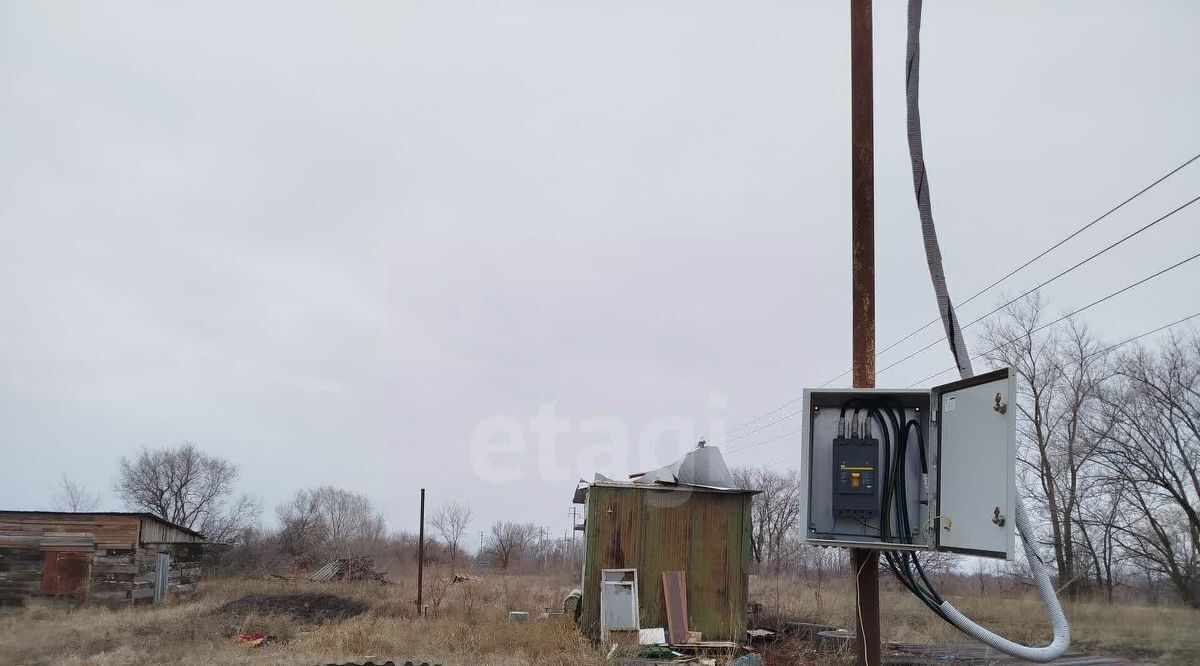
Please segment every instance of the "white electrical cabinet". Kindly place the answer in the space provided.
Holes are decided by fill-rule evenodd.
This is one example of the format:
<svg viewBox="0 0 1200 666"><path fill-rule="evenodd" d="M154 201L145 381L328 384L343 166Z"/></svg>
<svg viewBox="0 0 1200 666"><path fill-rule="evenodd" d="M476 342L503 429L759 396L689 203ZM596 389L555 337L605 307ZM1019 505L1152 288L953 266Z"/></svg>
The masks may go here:
<svg viewBox="0 0 1200 666"><path fill-rule="evenodd" d="M1008 368L930 389L807 389L803 395L807 418L801 467L802 481L808 492L802 515L806 517L806 542L813 545L901 550L937 550L1011 559L1015 549L1015 380Z"/></svg>

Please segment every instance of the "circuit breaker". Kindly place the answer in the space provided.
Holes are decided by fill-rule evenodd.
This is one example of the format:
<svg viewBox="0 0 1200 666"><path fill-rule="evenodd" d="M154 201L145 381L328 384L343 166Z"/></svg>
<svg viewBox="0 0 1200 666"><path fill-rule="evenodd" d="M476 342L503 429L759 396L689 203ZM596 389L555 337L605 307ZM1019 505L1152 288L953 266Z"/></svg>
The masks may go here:
<svg viewBox="0 0 1200 666"><path fill-rule="evenodd" d="M862 518L878 517L880 510L880 487L878 481L879 443L877 439L862 437L838 437L833 442L833 510L835 515Z"/></svg>
<svg viewBox="0 0 1200 666"><path fill-rule="evenodd" d="M801 461L801 481L807 489L802 515L806 523L805 542L815 545L902 550L939 550L1010 559L1015 555L1015 412L1016 388L1013 374L1008 368L929 389L808 389L803 397L807 416Z"/></svg>

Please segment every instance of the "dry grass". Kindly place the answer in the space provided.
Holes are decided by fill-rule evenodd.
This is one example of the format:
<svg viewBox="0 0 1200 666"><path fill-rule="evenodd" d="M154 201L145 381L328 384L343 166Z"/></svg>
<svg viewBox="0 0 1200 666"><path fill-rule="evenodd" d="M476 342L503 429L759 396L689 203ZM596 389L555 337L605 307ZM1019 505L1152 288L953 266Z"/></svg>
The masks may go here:
<svg viewBox="0 0 1200 666"><path fill-rule="evenodd" d="M1153 607L1126 603L1114 604L1083 602L1064 606L1072 627L1073 649L1096 654L1144 659L1172 665L1200 664L1200 613L1185 607ZM762 603L767 621L781 617L816 623L825 623L853 629L854 584L848 579L836 579L817 590L813 586L792 581L754 578L751 587L751 597ZM986 596L951 596L947 599L974 620L1004 636L1028 644L1045 644L1052 638L1049 621L1038 597L1033 592L1018 597ZM970 641L964 635L937 618L908 592L888 581L881 592L882 628L884 641L908 643L961 643Z"/></svg>
<svg viewBox="0 0 1200 666"><path fill-rule="evenodd" d="M436 617L416 620L412 583L381 586L376 584L227 580L206 581L198 598L159 606L111 610L94 606L72 610L34 606L0 617L0 664L132 665L169 663L298 665L373 659L424 660L446 664L546 664L576 666L603 663L602 656L580 637L569 620L549 620L515 624L506 619L507 610L527 610L533 615L547 607L557 607L573 582L566 578L490 575L483 581L450 586ZM1200 664L1200 614L1187 609L1091 603L1068 606L1077 645L1096 653L1131 656L1172 664ZM751 584L752 597L763 605L768 624L782 618L852 627L853 588L844 578L826 583L819 591L806 583L756 579ZM310 626L285 617L254 612L233 618L215 611L224 604L248 594L283 594L300 592L328 593L361 600L369 606L364 614L344 621ZM1049 640L1049 628L1036 597L973 597L953 598L955 604L982 623L1018 640L1037 643ZM964 637L938 620L901 589L883 590L885 640L905 642L964 642ZM850 655L808 653L793 645L774 647L767 663L845 664ZM277 639L261 649L241 646L230 637L240 632L264 631Z"/></svg>
<svg viewBox="0 0 1200 666"><path fill-rule="evenodd" d="M561 619L516 624L507 620L506 610L528 610L533 615L547 607L559 607L570 582L544 578L495 576L481 582L455 585L446 595L437 617L416 621L413 586L397 585L220 580L204 583L200 598L161 606L111 610L94 606L73 610L35 606L0 618L0 664L127 665L175 663L238 664L313 664L374 659L420 660L450 664L481 663L502 665L545 664L568 666L600 663L599 655L578 635L570 621ZM310 626L285 617L256 613L232 619L215 611L223 604L247 594L283 594L313 591L360 599L369 605L367 613L348 620ZM258 648L244 647L231 638L239 632L263 631L277 638L272 644Z"/></svg>

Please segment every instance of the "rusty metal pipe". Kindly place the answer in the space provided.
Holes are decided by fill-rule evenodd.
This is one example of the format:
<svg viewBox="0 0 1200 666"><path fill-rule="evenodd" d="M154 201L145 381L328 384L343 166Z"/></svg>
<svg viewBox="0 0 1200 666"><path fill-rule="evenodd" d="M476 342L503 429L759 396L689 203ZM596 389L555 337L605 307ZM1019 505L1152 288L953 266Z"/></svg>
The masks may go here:
<svg viewBox="0 0 1200 666"><path fill-rule="evenodd" d="M854 387L871 388L875 386L875 317L873 76L872 0L851 0L852 228L852 375ZM852 549L851 556L856 592L856 661L859 666L879 666L881 653L879 609L878 550Z"/></svg>

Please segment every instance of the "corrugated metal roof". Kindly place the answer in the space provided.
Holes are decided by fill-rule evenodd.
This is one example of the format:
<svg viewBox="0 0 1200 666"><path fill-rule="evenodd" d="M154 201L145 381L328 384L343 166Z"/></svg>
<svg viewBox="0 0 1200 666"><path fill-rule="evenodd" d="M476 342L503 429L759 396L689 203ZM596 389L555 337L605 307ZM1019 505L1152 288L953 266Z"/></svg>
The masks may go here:
<svg viewBox="0 0 1200 666"><path fill-rule="evenodd" d="M327 564L317 571L307 577L311 581L323 582L332 580L341 570L343 562L339 560L335 560Z"/></svg>
<svg viewBox="0 0 1200 666"><path fill-rule="evenodd" d="M755 494L761 491L737 488L718 448L704 446L702 441L700 446L688 452L675 462L652 471L631 475L633 481L617 481L596 473L595 480L589 483L581 479L573 494L572 503L584 505L588 488L592 486L636 489L737 494Z"/></svg>

